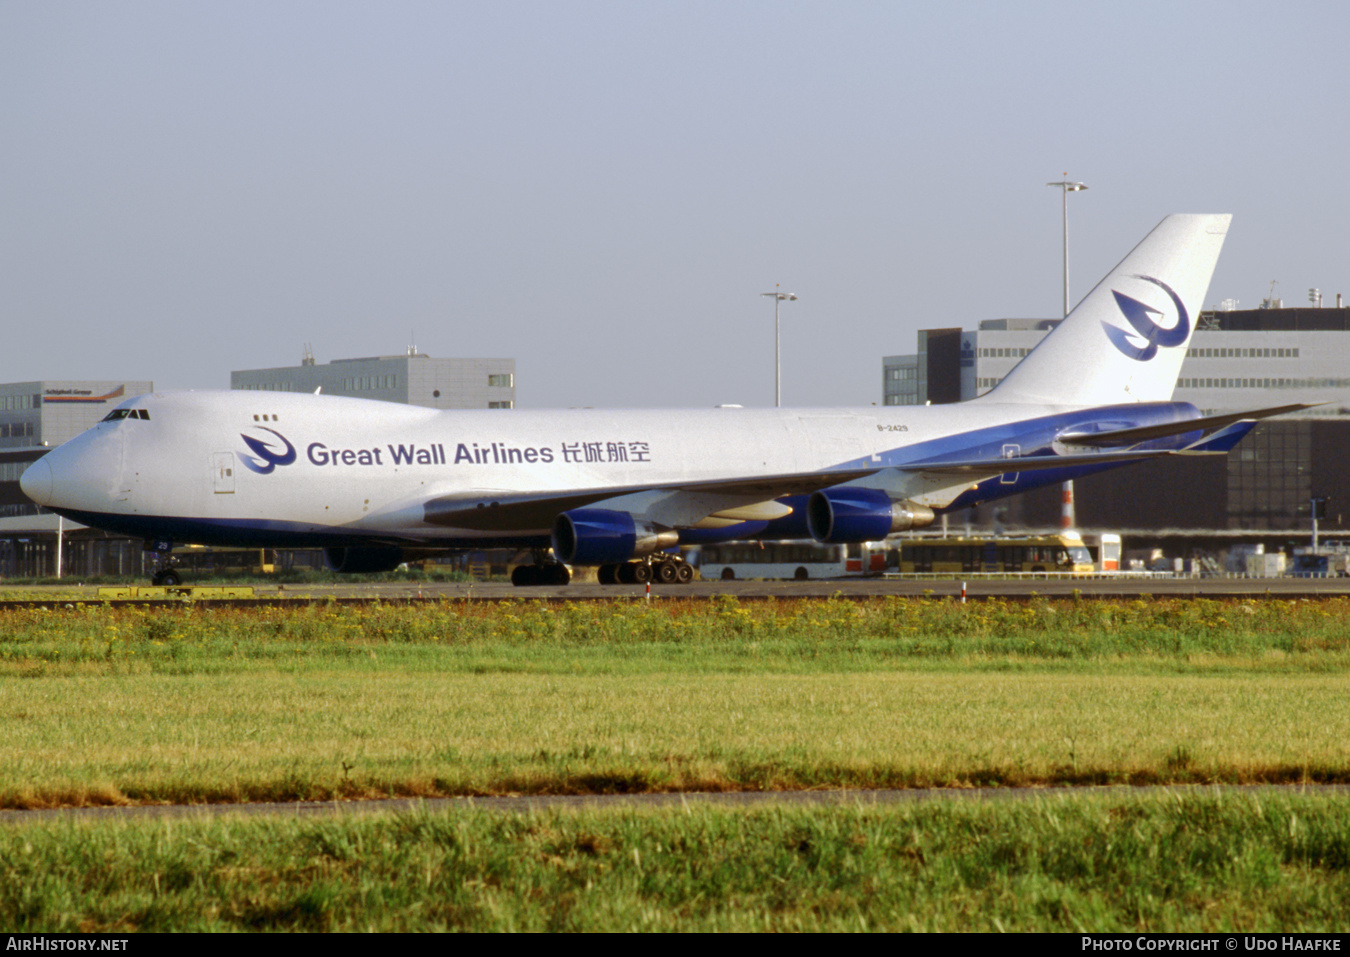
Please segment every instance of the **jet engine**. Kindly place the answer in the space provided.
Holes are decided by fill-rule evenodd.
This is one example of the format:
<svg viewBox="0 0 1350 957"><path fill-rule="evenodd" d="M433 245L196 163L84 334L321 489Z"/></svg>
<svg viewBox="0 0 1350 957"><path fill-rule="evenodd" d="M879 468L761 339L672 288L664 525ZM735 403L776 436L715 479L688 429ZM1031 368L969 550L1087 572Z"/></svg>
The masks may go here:
<svg viewBox="0 0 1350 957"><path fill-rule="evenodd" d="M907 501L893 501L887 493L878 489L848 486L838 486L813 493L808 501L807 524L812 537L821 542L831 544L879 541L891 533L929 525L935 520L935 513L928 507Z"/></svg>
<svg viewBox="0 0 1350 957"><path fill-rule="evenodd" d="M675 546L679 541L679 533L675 530L637 521L630 513L603 509L576 509L559 514L552 528L552 548L558 560L569 565L597 565L621 563Z"/></svg>

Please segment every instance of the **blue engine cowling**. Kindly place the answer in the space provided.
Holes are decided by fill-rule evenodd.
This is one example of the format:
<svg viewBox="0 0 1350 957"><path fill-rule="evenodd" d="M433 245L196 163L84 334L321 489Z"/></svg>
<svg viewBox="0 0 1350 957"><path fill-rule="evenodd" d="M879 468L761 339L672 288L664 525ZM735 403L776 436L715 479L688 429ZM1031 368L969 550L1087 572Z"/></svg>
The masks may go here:
<svg viewBox="0 0 1350 957"><path fill-rule="evenodd" d="M620 563L656 552L678 544L678 532L637 521L630 513L603 509L576 509L560 514L555 521L552 532L552 545L555 556L563 563L571 565L596 565Z"/></svg>
<svg viewBox="0 0 1350 957"><path fill-rule="evenodd" d="M819 542L833 544L879 541L891 533L931 524L935 518L933 511L925 506L905 501L896 503L885 491L870 488L842 486L814 492L810 497L807 508L807 525L811 535Z"/></svg>
<svg viewBox="0 0 1350 957"><path fill-rule="evenodd" d="M793 509L791 514L769 521L762 533L754 537L770 540L802 539L810 536L806 515L809 496L805 494L784 497L777 500Z"/></svg>
<svg viewBox="0 0 1350 957"><path fill-rule="evenodd" d="M402 549L395 547L324 547L323 552L326 566L331 570L340 573L373 573L391 571L406 560Z"/></svg>

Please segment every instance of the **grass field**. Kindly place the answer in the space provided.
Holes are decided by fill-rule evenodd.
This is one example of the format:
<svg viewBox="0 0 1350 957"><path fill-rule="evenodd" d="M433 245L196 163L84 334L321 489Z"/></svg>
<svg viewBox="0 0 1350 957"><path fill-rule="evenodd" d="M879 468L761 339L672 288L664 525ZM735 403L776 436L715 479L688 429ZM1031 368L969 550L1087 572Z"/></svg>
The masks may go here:
<svg viewBox="0 0 1350 957"><path fill-rule="evenodd" d="M1011 784L1350 781L1350 603L1163 602L967 605L917 601L740 603L515 606L453 605L236 610L196 606L161 612L104 609L10 612L0 642L4 735L0 747L0 807L31 807L106 803L431 795Z"/></svg>
<svg viewBox="0 0 1350 957"><path fill-rule="evenodd" d="M1350 602L1193 601L960 603L917 600L737 603L736 600L541 606L474 604L235 610L195 605L159 612L99 608L9 611L0 625L0 805L11 808L300 798L1030 784L1350 781ZM380 816L336 821L56 822L0 827L0 922L9 929L1058 929L1344 929L1350 849L1350 802L1334 797L1053 797L1022 805L933 802L910 808L608 812Z"/></svg>
<svg viewBox="0 0 1350 957"><path fill-rule="evenodd" d="M1112 931L1123 932L1344 931L1350 892L1350 803L1311 796L1164 794L1149 797L1043 798L1026 802L924 802L906 806L797 808L556 811L523 815L470 810L314 820L240 818L103 823L64 821L0 829L0 924L13 933L254 930L353 931L629 931Z"/></svg>

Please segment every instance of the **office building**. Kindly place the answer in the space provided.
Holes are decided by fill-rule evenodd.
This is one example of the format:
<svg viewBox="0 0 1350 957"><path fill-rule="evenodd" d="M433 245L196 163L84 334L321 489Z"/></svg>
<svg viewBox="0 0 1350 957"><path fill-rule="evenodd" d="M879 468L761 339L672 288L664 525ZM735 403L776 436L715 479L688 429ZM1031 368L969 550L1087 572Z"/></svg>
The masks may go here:
<svg viewBox="0 0 1350 957"><path fill-rule="evenodd" d="M342 359L318 365L308 354L299 366L231 372L231 388L268 391L313 392L396 402L438 409L511 409L515 407L515 359L487 359L437 358L411 350L407 355Z"/></svg>

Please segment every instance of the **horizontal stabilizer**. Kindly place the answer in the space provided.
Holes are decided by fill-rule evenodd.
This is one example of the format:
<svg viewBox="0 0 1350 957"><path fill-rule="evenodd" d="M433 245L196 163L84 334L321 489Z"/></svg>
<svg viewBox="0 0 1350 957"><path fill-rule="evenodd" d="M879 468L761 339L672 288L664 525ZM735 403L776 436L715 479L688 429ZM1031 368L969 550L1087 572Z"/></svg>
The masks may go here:
<svg viewBox="0 0 1350 957"><path fill-rule="evenodd" d="M1214 428L1221 428L1243 420L1256 420L1311 408L1323 403L1293 404L1276 407L1194 419L1159 425L1102 432L1085 432L1063 433L1057 437L1060 442L1071 445L1101 447L1127 445L1158 438Z"/></svg>
<svg viewBox="0 0 1350 957"><path fill-rule="evenodd" d="M1257 424L1257 419L1312 407L1305 403L1227 415L1214 416L1161 425L1096 433L1074 433L1061 435L1057 441L1063 445L1085 447L1124 445L1221 426L1223 427L1180 450L1137 448L1075 454L1043 455L920 462L899 466L902 471L936 474L991 475L1108 464L1116 465L1173 455L1225 454L1238 444Z"/></svg>
<svg viewBox="0 0 1350 957"><path fill-rule="evenodd" d="M1226 454L1242 440L1258 423L1252 419L1244 419L1226 427L1181 450L1178 454L1186 455L1205 454Z"/></svg>

